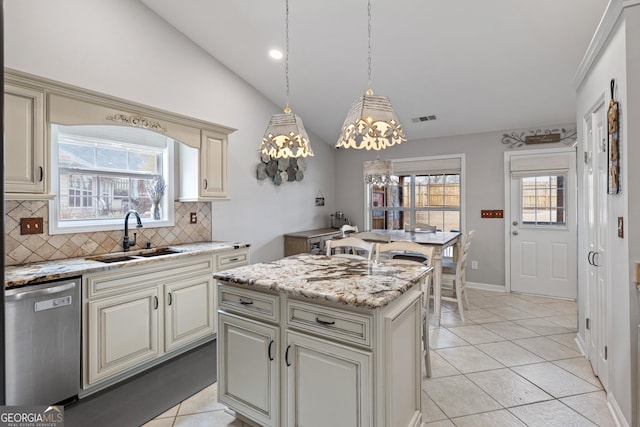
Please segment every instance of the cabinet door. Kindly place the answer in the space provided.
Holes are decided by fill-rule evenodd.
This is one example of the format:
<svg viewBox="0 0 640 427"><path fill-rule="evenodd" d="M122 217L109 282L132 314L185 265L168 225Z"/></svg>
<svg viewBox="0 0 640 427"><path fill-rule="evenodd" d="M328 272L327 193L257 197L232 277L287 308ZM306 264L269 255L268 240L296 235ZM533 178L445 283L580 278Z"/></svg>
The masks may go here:
<svg viewBox="0 0 640 427"><path fill-rule="evenodd" d="M219 401L261 425L274 427L279 425L279 365L278 360L279 338L279 328L259 322L220 312L219 316L218 351L218 391Z"/></svg>
<svg viewBox="0 0 640 427"><path fill-rule="evenodd" d="M165 350L170 351L196 340L213 334L215 325L214 296L213 277L206 276L183 281L165 286Z"/></svg>
<svg viewBox="0 0 640 427"><path fill-rule="evenodd" d="M367 427L372 425L372 405L373 393L371 379L373 377L371 353L293 332L288 330L285 356L287 411L286 426L298 426L315 427L338 426L351 427L358 426Z"/></svg>
<svg viewBox="0 0 640 427"><path fill-rule="evenodd" d="M200 151L200 167L201 179L200 196L204 198L228 198L227 179L227 140L226 136L209 131L203 130Z"/></svg>
<svg viewBox="0 0 640 427"><path fill-rule="evenodd" d="M98 381L125 371L142 363L156 358L159 354L159 335L158 331L159 309L160 304L157 286L119 296L96 300L87 304L88 316L88 325L87 334L84 338L88 345L88 358L87 365L88 383L92 384Z"/></svg>
<svg viewBox="0 0 640 427"><path fill-rule="evenodd" d="M43 93L35 90L6 84L4 94L5 156L8 160L5 164L5 181L7 193L45 193L45 174L44 163L45 159Z"/></svg>

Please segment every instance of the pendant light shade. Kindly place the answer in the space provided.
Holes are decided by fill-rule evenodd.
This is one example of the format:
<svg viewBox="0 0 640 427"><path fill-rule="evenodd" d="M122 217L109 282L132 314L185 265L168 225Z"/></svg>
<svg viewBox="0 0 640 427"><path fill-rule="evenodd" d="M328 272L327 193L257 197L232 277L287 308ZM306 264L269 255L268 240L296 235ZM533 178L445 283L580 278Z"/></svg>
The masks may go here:
<svg viewBox="0 0 640 427"><path fill-rule="evenodd" d="M372 150L381 150L407 140L397 116L392 107L388 98L384 96L374 95L371 85L371 1L368 0L368 88L365 94L355 100L352 104L342 127L340 136L335 148L350 148Z"/></svg>
<svg viewBox="0 0 640 427"><path fill-rule="evenodd" d="M374 161L368 161L364 162L363 168L364 182L376 186L385 186L391 183L392 167L392 162L384 160L376 160Z"/></svg>
<svg viewBox="0 0 640 427"><path fill-rule="evenodd" d="M274 114L271 118L263 139L260 149L261 153L269 156L275 158L302 157L313 156L314 154L309 143L309 139L300 117L288 110L286 108L284 114Z"/></svg>
<svg viewBox="0 0 640 427"><path fill-rule="evenodd" d="M360 97L353 102L342 127L341 135L335 147L340 148L350 148L372 150L381 150L406 140L402 127L387 97L374 95L370 89L366 94Z"/></svg>
<svg viewBox="0 0 640 427"><path fill-rule="evenodd" d="M262 140L259 150L263 154L274 158L305 157L314 155L310 145L308 135L299 116L293 113L289 106L289 81L288 70L289 48L289 1L285 0L286 7L285 32L286 36L285 65L286 105L283 114L274 114L271 118Z"/></svg>

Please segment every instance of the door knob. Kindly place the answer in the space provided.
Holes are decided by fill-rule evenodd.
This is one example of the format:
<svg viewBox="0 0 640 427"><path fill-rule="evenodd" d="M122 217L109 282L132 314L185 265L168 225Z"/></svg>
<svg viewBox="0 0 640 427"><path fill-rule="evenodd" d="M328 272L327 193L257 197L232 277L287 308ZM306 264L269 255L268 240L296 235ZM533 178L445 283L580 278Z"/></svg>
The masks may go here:
<svg viewBox="0 0 640 427"><path fill-rule="evenodd" d="M519 234L517 230L513 230L515 231L512 231L512 235L517 236Z"/></svg>
<svg viewBox="0 0 640 427"><path fill-rule="evenodd" d="M517 226L518 225L518 221L513 221L512 224L513 226Z"/></svg>

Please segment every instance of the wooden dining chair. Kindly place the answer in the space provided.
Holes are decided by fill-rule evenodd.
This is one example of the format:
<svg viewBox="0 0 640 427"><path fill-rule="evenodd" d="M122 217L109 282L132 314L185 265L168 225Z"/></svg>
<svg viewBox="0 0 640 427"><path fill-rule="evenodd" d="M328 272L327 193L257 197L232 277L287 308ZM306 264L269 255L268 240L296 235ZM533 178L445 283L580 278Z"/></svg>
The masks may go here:
<svg viewBox="0 0 640 427"><path fill-rule="evenodd" d="M412 224L409 224L404 227L405 231L414 232L436 232L437 228L436 226L427 224L425 223L416 223Z"/></svg>
<svg viewBox="0 0 640 427"><path fill-rule="evenodd" d="M376 262L390 261L432 267L432 263L434 248L431 246L424 246L414 242L404 241L398 241L387 243L376 243L375 258ZM422 286L422 337L426 377L430 378L432 374L430 355L429 336L429 298L431 283L431 271L424 279ZM399 257L403 256L408 256L410 255L420 255L428 260L426 263Z"/></svg>
<svg viewBox="0 0 640 427"><path fill-rule="evenodd" d="M352 258L361 258L371 260L374 252L374 243L368 242L358 238L350 237L346 237L341 239L332 239L326 241L326 256L338 256ZM342 248L344 252L340 253L335 251L336 248Z"/></svg>
<svg viewBox="0 0 640 427"><path fill-rule="evenodd" d="M372 232L367 231L365 232L357 232L350 235L350 237L360 238L361 239L369 242L380 243L388 243L392 240L390 235Z"/></svg>
<svg viewBox="0 0 640 427"><path fill-rule="evenodd" d="M340 229L342 233L342 237L347 237L352 233L356 233L359 231L357 226L353 226L348 224L344 224Z"/></svg>
<svg viewBox="0 0 640 427"><path fill-rule="evenodd" d="M442 278L451 281L451 287L442 286L442 290L448 290L454 292L452 297L441 295L440 300L452 301L457 303L461 320L464 321L464 304L468 310L468 300L466 290L466 269L467 257L474 231L475 230L471 230L464 235L456 260L443 260L442 269Z"/></svg>

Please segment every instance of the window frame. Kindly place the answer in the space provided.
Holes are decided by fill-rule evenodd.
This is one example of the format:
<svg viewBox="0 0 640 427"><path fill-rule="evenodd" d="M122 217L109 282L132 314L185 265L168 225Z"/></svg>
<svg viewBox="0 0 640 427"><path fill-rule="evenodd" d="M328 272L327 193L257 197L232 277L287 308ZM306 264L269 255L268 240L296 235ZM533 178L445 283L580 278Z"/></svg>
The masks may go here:
<svg viewBox="0 0 640 427"><path fill-rule="evenodd" d="M60 221L60 198L66 196L60 194L60 173L58 161L59 152L58 139L58 126L55 122L49 125L51 154L50 160L51 172L51 192L56 196L49 203L49 235L122 230L124 226L124 213L121 217L106 219L88 219L73 221ZM174 170L176 161L175 154L175 147L176 141L167 135L167 145L164 151L164 159L161 173L167 185L161 206L167 215L161 220L151 221L147 218L142 218L143 226L147 228L169 227L175 225L174 210L174 201L175 187ZM78 175L88 172L95 175L98 180L102 176L143 177L134 173L120 172L113 172L105 170L94 169L86 170L77 170ZM138 145L145 147L144 143ZM150 129L145 131L152 132Z"/></svg>
<svg viewBox="0 0 640 427"><path fill-rule="evenodd" d="M460 221L460 231L463 232L466 228L466 184L465 173L466 167L465 154L452 154L454 155L433 156L414 158L395 159L390 161L395 165L409 162L413 164L419 164L420 162L429 163L447 162L453 160L459 161L459 171L449 170L433 170L431 175L436 175L458 173L460 178L460 207L459 211ZM428 211L433 209L427 208L415 208L415 175L428 175L428 171L414 171L410 173L406 172L401 172L402 176L413 175L411 179L412 183L410 187L413 194L411 194L411 202L412 206L407 208L399 207L390 209L396 211L408 211L415 223L415 213L418 211ZM373 210L370 205L373 192L371 184L364 183L364 217L365 229L369 230L372 229L373 216L372 215ZM438 208L438 211L454 210L455 209ZM391 210L387 208L385 211Z"/></svg>

